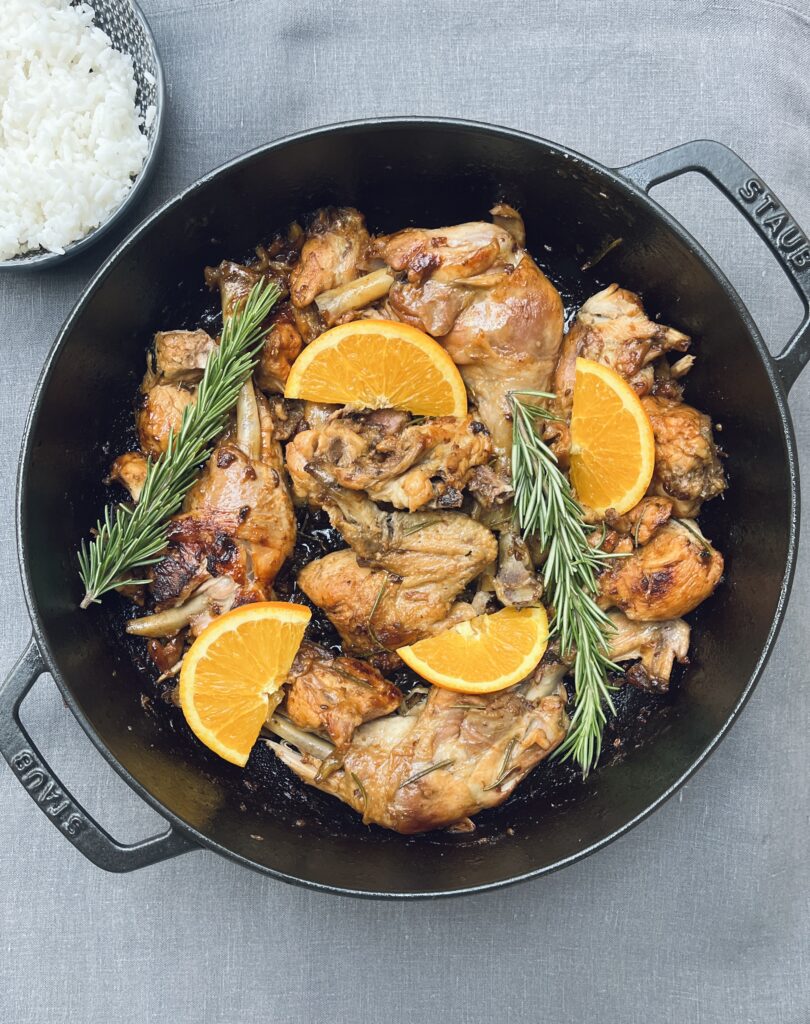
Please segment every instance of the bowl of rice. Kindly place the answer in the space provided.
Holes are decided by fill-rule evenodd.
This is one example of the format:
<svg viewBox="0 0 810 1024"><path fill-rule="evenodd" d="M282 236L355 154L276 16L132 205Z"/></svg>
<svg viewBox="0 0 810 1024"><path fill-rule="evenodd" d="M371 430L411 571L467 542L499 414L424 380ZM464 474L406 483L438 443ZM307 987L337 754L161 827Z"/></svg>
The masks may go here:
<svg viewBox="0 0 810 1024"><path fill-rule="evenodd" d="M153 36L141 11L133 0L0 0L0 36L3 53L0 62L0 268L47 267L81 252L109 231L142 194L154 168L162 133L164 105L164 78Z"/></svg>

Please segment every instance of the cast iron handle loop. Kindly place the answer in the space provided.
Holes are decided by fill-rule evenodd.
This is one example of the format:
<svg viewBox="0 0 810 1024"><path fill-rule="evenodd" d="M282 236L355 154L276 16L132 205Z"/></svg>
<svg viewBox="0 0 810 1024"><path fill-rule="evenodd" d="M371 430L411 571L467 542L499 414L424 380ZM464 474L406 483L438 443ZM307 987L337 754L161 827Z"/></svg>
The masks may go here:
<svg viewBox="0 0 810 1024"><path fill-rule="evenodd" d="M736 206L765 242L792 283L804 306L804 317L801 325L775 361L786 390L790 389L810 358L810 241L773 192L745 161L723 144L708 140L698 140L681 145L618 169L618 173L628 178L646 193L655 185L687 172L694 171L703 174Z"/></svg>
<svg viewBox="0 0 810 1024"><path fill-rule="evenodd" d="M109 835L77 802L49 766L20 721L19 710L23 699L47 666L33 638L0 689L0 751L20 782L42 810L62 833L82 854L99 867L112 872L127 872L170 858L199 847L172 826L165 832L132 845L121 844Z"/></svg>

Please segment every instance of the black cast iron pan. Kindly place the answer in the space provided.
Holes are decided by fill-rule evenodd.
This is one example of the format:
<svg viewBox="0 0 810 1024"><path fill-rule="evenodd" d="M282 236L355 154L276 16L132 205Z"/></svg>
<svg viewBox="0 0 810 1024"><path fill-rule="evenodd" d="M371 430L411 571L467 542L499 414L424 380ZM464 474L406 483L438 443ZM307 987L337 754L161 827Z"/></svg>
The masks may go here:
<svg viewBox="0 0 810 1024"><path fill-rule="evenodd" d="M22 450L18 495L18 550L34 637L0 692L0 749L24 787L67 838L95 864L124 872L204 845L268 874L323 890L368 896L419 897L478 891L549 872L600 848L656 808L700 765L739 714L762 670L782 619L794 568L799 511L797 465L786 394L810 356L810 245L766 184L736 154L714 142L692 142L615 171L526 134L466 122L410 119L368 121L310 131L263 147L208 175L144 221L113 254L88 286L60 333L36 390ZM407 838L363 827L346 809L299 785L259 753L245 775L200 750L156 699L146 714L140 701L146 685L120 632L121 603L114 599L82 612L74 551L102 508L110 438L120 438L152 334L158 329L193 325L209 306L200 284L203 265L246 255L257 242L292 219L329 203L357 205L375 232L414 223L439 225L481 218L498 199L507 199L524 213L531 247L571 308L612 279L643 294L648 310L692 335L699 358L686 397L722 424L731 489L708 507L704 527L726 555L727 581L697 614L690 665L670 698L626 697L620 721L609 735L608 763L582 784L565 766L543 764L505 806L481 816L473 836L438 834ZM739 296L700 246L646 194L652 185L688 171L705 174L745 216L770 247L805 303L804 323L779 356L772 359ZM130 846L117 843L67 792L19 722L19 705L37 677L50 670L69 706L107 761L171 823L164 834ZM580 266L616 237L623 240L590 272Z"/></svg>

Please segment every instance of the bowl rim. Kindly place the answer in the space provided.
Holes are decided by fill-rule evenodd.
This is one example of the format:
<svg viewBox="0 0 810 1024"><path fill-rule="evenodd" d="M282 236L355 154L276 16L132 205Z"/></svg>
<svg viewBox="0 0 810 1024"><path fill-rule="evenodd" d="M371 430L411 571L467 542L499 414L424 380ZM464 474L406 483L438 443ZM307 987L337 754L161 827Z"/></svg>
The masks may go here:
<svg viewBox="0 0 810 1024"><path fill-rule="evenodd" d="M464 118L406 115L369 117L311 127L261 144L214 167L183 188L141 220L104 261L82 291L60 329L43 366L31 400L22 439L15 502L17 553L24 596L32 625L33 636L44 661L68 707L99 752L132 789L169 824L202 847L264 875L317 892L362 898L407 901L443 898L484 893L548 875L596 853L633 829L669 800L691 778L717 748L741 714L762 675L782 625L795 572L800 513L799 480L795 433L787 399L787 390L756 323L728 277L690 232L651 196L618 168L612 168L563 145L519 129ZM439 890L383 891L317 881L263 865L209 837L166 806L111 753L77 703L63 676L50 645L34 592L27 555L28 539L24 515L27 487L26 472L33 453L42 396L51 379L60 354L77 320L118 261L157 221L191 195L238 166L275 149L315 136L383 127L473 131L515 139L548 148L605 176L612 185L652 207L655 214L708 269L736 308L771 384L784 442L784 455L790 480L790 510L786 557L781 576L781 590L762 650L731 711L697 757L652 802L613 831L553 863L483 883Z"/></svg>
<svg viewBox="0 0 810 1024"><path fill-rule="evenodd" d="M6 260L0 260L0 271L18 271L42 269L70 259L89 248L114 228L131 209L136 200L142 195L154 173L163 138L166 91L164 70L154 36L147 20L136 0L123 0L131 9L143 32L154 61L156 82L155 113L153 139L141 168L121 202L106 219L88 233L65 246L64 252L53 252L46 250L29 250L29 254L21 254Z"/></svg>

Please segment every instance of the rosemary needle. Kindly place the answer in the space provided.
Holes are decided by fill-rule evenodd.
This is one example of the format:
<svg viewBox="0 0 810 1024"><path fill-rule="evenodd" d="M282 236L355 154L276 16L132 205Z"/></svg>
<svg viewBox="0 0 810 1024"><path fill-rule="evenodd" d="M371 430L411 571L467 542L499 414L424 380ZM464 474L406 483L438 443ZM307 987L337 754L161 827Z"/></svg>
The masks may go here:
<svg viewBox="0 0 810 1024"><path fill-rule="evenodd" d="M615 714L608 673L622 670L609 659L608 633L613 629L611 620L596 602L597 571L604 562L614 556L588 544L588 526L583 522L582 511L572 494L569 482L558 466L556 456L538 435L535 426L537 420L557 419L548 409L521 401L519 395L550 400L555 396L541 392L515 392L510 395L513 414L512 468L515 516L524 535L535 534L547 554L543 569L546 592L553 610L551 633L559 637L562 658L574 653L574 710L568 735L557 752L565 760L571 758L577 762L585 777L599 758L607 711Z"/></svg>
<svg viewBox="0 0 810 1024"><path fill-rule="evenodd" d="M155 461L149 461L140 500L134 508L120 503L115 511L108 506L91 542L83 541L78 556L80 576L85 587L82 609L99 600L103 594L116 587L147 582L128 574L156 563L165 544L167 521L179 508L185 495L195 481L197 471L209 456L214 442L224 429L227 417L236 402L241 388L252 372L265 336L262 324L281 294L278 286L261 280L252 289L240 309L224 323L220 344L210 355L197 394L197 402L185 408L179 432L170 435L166 452Z"/></svg>

